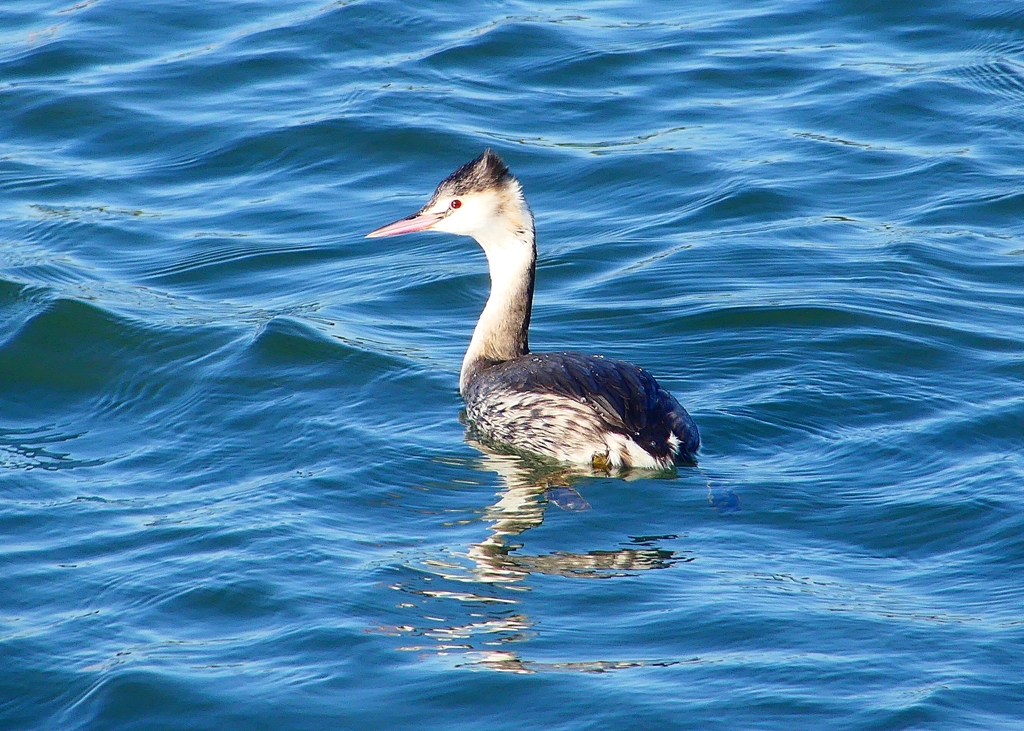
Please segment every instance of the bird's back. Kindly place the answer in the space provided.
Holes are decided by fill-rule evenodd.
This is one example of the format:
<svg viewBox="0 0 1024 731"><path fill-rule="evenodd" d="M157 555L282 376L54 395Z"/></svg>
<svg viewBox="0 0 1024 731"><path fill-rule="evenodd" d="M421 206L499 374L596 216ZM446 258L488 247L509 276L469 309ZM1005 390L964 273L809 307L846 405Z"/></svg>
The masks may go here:
<svg viewBox="0 0 1024 731"><path fill-rule="evenodd" d="M667 467L677 460L692 459L700 444L697 428L687 412L650 374L633 364L597 356L571 353L531 353L481 369L469 383L465 395L468 420L485 436L523 450L548 455L564 461L598 463L602 450L610 466Z"/></svg>

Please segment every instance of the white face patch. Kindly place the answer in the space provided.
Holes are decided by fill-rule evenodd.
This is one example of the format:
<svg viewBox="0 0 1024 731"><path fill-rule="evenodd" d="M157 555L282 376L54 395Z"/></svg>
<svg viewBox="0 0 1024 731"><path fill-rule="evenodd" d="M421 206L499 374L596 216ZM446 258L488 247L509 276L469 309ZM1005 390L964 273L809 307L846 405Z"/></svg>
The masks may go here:
<svg viewBox="0 0 1024 731"><path fill-rule="evenodd" d="M442 197L427 211L433 213L445 213L445 218L432 226L432 230L461 235L476 237L477 232L485 230L501 222L499 194L495 191L471 192L462 196Z"/></svg>
<svg viewBox="0 0 1024 731"><path fill-rule="evenodd" d="M486 250L488 245L510 237L520 240L529 240L532 246L533 232L533 218L518 182L510 176L501 187L458 194L441 195L425 212L432 213L443 213L446 217L432 226L432 230L474 237Z"/></svg>

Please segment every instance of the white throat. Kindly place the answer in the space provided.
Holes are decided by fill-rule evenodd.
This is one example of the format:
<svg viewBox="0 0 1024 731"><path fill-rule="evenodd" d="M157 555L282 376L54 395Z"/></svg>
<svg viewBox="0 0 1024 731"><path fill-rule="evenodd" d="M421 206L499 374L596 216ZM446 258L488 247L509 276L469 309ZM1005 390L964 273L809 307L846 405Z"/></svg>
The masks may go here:
<svg viewBox="0 0 1024 731"><path fill-rule="evenodd" d="M474 330L471 342L465 355L460 376L460 393L464 393L469 383L478 372L488 366L529 353L528 332L531 315L535 273L536 251L532 218L526 208L526 215L517 220L499 219L486 228L474 232L473 236L484 250L488 261L491 284L490 296Z"/></svg>

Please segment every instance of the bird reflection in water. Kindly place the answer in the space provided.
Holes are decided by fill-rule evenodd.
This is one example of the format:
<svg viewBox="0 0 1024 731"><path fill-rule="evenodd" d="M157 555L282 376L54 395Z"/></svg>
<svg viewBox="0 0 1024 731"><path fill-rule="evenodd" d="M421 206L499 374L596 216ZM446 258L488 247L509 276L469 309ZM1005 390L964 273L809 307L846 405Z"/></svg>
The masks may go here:
<svg viewBox="0 0 1024 731"><path fill-rule="evenodd" d="M405 582L391 588L425 597L428 604L404 603L401 607L426 609L421 618L425 626L404 625L388 628L394 633L433 641L400 648L441 657L454 657L460 664L523 673L551 670L597 672L636 666L674 664L664 660L593 661L545 663L525 660L510 646L531 639L536 633L533 620L521 610L521 592L531 589L525 581L531 573L580 579L608 579L671 566L694 559L679 552L658 547L659 543L678 538L674 535L633 538L627 546L610 550L594 550L580 553L559 551L533 555L523 552L523 543L514 539L542 524L546 511L553 505L568 511L586 511L592 508L575 487L588 473L535 461L520 456L497 453L480 444L473 444L483 452L482 468L498 473L502 486L497 501L485 510L481 519L488 524L488 535L465 550L442 558L423 559L420 567L430 572L419 577L431 587L414 587ZM651 476L651 472L622 474L625 479Z"/></svg>
<svg viewBox="0 0 1024 731"><path fill-rule="evenodd" d="M584 553L556 552L540 555L519 554L520 544L509 543L511 538L541 524L548 506L554 504L565 510L587 511L592 507L573 486L585 473L575 469L556 468L515 455L498 454L477 443L484 455L483 462L485 467L498 473L505 486L497 502L485 511L484 520L490 523L490 534L481 542L471 545L468 554L476 566L474 576L477 581L492 582L518 581L531 573L581 578L607 578L631 572L669 567L680 559L671 551L641 545L613 550L595 550Z"/></svg>

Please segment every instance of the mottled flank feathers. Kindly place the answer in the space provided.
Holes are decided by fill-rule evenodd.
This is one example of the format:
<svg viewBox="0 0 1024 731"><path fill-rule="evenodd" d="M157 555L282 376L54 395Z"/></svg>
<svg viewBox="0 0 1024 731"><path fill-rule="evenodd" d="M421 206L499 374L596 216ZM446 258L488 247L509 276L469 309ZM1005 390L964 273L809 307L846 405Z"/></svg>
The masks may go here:
<svg viewBox="0 0 1024 731"><path fill-rule="evenodd" d="M589 461L604 454L614 467L669 467L676 461L692 460L700 444L698 429L685 409L646 371L630 363L577 353L533 353L487 367L472 379L465 394L468 420L499 441L568 461Z"/></svg>

